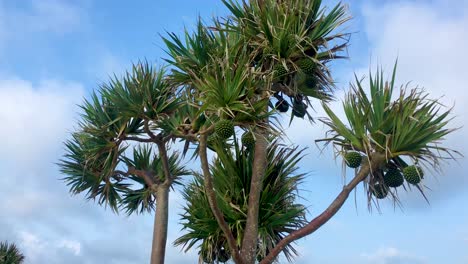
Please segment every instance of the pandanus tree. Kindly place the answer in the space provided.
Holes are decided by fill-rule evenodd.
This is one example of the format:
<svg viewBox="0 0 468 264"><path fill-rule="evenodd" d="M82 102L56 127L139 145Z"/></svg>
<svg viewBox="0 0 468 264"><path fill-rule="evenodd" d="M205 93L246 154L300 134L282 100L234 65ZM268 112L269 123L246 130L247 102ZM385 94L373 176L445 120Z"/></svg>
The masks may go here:
<svg viewBox="0 0 468 264"><path fill-rule="evenodd" d="M96 200L101 204L107 205L116 212L123 210L128 214L150 212L155 211L155 215L151 263L164 263L167 236L169 191L174 184L179 184L180 177L190 173L180 163L178 152L168 153L169 145L177 137L169 124L177 124L182 122L179 113L184 113L180 97L175 89L166 82L163 69L158 70L145 63L139 63L123 78L114 78L107 84L100 86L99 90L81 105L82 112L79 126L66 143L66 154L59 164L65 181L73 194L85 193L86 198Z"/></svg>
<svg viewBox="0 0 468 264"><path fill-rule="evenodd" d="M0 242L0 264L19 264L23 263L25 258L16 245L12 243L4 242Z"/></svg>
<svg viewBox="0 0 468 264"><path fill-rule="evenodd" d="M189 249L199 242L201 259L207 262L231 260L238 264L273 263L282 252L290 261L296 251L291 243L313 233L334 216L357 186L362 183L366 187L369 204L389 196L398 202L398 194L394 188L417 189L424 195L424 171L431 168L438 170L440 162L459 153L441 146L442 139L454 130L448 128L451 112L420 89L395 88L396 66L390 82L384 82L383 72L369 76L370 91L366 91L362 80L356 79L343 103L346 120L340 120L327 103L332 99L335 86L329 64L342 58L348 43L348 34L340 32L341 26L350 19L342 3L330 9L323 8L321 0L258 0L246 1L222 0L231 14L225 18L214 18L209 25L200 21L194 32L185 31L183 38L171 32L164 38L171 70L166 76L164 70L156 70L145 63L139 63L122 79L115 77L82 105L82 120L66 146L67 153L59 164L72 193L86 192L86 197L110 206L114 211L125 210L128 214L156 210L151 263L163 263L167 235L169 190L182 175L193 174L194 180L183 190L186 201L182 223L187 232L175 242ZM347 166L355 168L354 175L326 210L311 220L305 220L303 205L297 204L295 191L305 175L294 173L302 152L278 145L284 135L278 116L289 112L290 120L307 117L313 121L309 110L322 105L328 117L321 120L331 129L328 137L317 141L332 145ZM186 155L192 146L192 160L200 163L200 170L190 173L185 170L176 151L169 151L175 139L185 144L181 154ZM211 151L216 157L210 161L207 156Z"/></svg>

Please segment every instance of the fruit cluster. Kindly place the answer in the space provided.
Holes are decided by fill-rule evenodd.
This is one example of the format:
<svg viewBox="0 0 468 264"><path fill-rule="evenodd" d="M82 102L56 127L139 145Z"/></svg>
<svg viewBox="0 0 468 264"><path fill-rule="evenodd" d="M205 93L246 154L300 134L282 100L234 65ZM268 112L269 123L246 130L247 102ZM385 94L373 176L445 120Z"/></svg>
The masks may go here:
<svg viewBox="0 0 468 264"><path fill-rule="evenodd" d="M376 183L371 187L372 194L378 199L382 199L386 197L390 188L395 188L399 187L403 185L405 181L410 184L415 185L419 184L423 178L424 173L420 166L412 165L401 168L393 164L389 164L382 172L383 176L382 179L377 179ZM361 165L362 157L360 153L355 151L349 151L344 154L344 159L347 166L351 168L357 168Z"/></svg>

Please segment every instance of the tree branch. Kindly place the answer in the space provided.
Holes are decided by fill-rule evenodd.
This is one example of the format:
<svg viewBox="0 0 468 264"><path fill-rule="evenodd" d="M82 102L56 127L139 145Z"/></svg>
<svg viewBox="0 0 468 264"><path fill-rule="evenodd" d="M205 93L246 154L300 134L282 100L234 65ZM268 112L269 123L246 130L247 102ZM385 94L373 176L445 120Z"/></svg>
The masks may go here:
<svg viewBox="0 0 468 264"><path fill-rule="evenodd" d="M223 215L218 205L215 192L213 187L212 176L209 169L209 165L207 157L207 134L202 134L200 138L199 153L204 177L205 191L207 195L208 201L214 216L227 239L228 244L234 261L238 264L242 264L243 263L242 259L239 254L238 248L236 244L236 241L228 225L225 220Z"/></svg>
<svg viewBox="0 0 468 264"><path fill-rule="evenodd" d="M157 137L150 129L149 126L149 121L148 119L144 119L144 129L145 131L148 135L153 141L150 142L156 142L156 143L161 141L159 134Z"/></svg>
<svg viewBox="0 0 468 264"><path fill-rule="evenodd" d="M343 189L326 210L303 227L291 233L280 241L260 263L261 264L268 264L272 263L283 249L289 244L316 231L318 229L334 216L343 205L347 199L351 191L372 172L379 168L385 160L385 155L378 153L373 153L370 158L372 163L366 162L364 163L358 173Z"/></svg>
<svg viewBox="0 0 468 264"><path fill-rule="evenodd" d="M168 161L167 150L164 142L160 141L156 143L157 144L159 152L159 155L161 159L162 163L163 170L165 179L164 182L164 186L165 184L168 188L170 186L173 180L170 170L169 162Z"/></svg>
<svg viewBox="0 0 468 264"><path fill-rule="evenodd" d="M153 143L155 142L154 139L148 138L143 138L132 136L126 136L122 138L124 139L122 140L128 140L144 143Z"/></svg>
<svg viewBox="0 0 468 264"><path fill-rule="evenodd" d="M150 174L142 170L138 170L133 167L129 167L128 170L127 174L132 174L137 176L143 179L150 189L151 188L157 183L152 179L152 178Z"/></svg>

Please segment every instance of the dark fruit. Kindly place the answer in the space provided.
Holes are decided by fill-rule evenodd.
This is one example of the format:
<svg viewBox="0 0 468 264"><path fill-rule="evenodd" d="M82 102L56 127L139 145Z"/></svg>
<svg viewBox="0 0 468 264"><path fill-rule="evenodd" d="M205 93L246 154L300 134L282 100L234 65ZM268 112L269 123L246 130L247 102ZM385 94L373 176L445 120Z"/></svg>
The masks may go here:
<svg viewBox="0 0 468 264"><path fill-rule="evenodd" d="M218 251L217 256L217 260L222 263L226 263L225 262L229 261L230 257L231 257L229 252L223 248L222 248Z"/></svg>
<svg viewBox="0 0 468 264"><path fill-rule="evenodd" d="M307 111L307 109L306 111L307 105L301 100L294 99L293 104L293 112L292 110L293 115L297 117L302 118L304 117Z"/></svg>
<svg viewBox="0 0 468 264"><path fill-rule="evenodd" d="M318 84L317 78L312 76L306 76L305 79L305 84L307 88L313 89L317 88Z"/></svg>
<svg viewBox="0 0 468 264"><path fill-rule="evenodd" d="M253 135L252 132L248 131L242 135L241 141L243 145L244 146L248 149L252 149L255 145L255 140Z"/></svg>
<svg viewBox="0 0 468 264"><path fill-rule="evenodd" d="M200 251L201 257L204 263L214 263L216 256L213 251L208 252L204 251L202 251L201 253Z"/></svg>
<svg viewBox="0 0 468 264"><path fill-rule="evenodd" d="M411 166L409 166L403 169L403 175L407 182L414 185L420 183L420 182L424 175L423 171L420 167L413 165Z"/></svg>
<svg viewBox="0 0 468 264"><path fill-rule="evenodd" d="M314 72L316 64L315 63L312 59L306 58L305 58L297 61L296 64L302 71L308 75L312 75Z"/></svg>
<svg viewBox="0 0 468 264"><path fill-rule="evenodd" d="M378 183L373 186L372 193L377 199L382 199L386 197L388 193L388 191L387 187L383 184Z"/></svg>
<svg viewBox="0 0 468 264"><path fill-rule="evenodd" d="M287 112L289 109L289 104L284 100L282 99L277 102L276 101L275 108L280 112Z"/></svg>
<svg viewBox="0 0 468 264"><path fill-rule="evenodd" d="M222 140L224 140L230 138L234 133L234 126L231 120L219 120L215 125L215 132L218 138Z"/></svg>
<svg viewBox="0 0 468 264"><path fill-rule="evenodd" d="M399 169L395 168L390 168L384 176L384 183L389 187L398 187L402 185L404 181L404 178Z"/></svg>
<svg viewBox="0 0 468 264"><path fill-rule="evenodd" d="M362 161L362 157L360 153L353 151L346 153L344 158L345 158L346 165L351 168L356 168L360 166Z"/></svg>

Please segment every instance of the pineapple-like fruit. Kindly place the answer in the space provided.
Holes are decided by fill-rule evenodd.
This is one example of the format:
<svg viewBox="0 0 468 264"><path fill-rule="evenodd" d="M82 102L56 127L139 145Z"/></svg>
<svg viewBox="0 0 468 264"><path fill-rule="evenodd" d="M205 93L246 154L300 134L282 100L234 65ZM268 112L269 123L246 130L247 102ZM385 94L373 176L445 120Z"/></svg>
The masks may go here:
<svg viewBox="0 0 468 264"><path fill-rule="evenodd" d="M218 250L217 256L217 260L222 263L225 263L229 261L230 257L231 257L229 252L226 249L222 248Z"/></svg>
<svg viewBox="0 0 468 264"><path fill-rule="evenodd" d="M293 115L297 117L302 118L304 117L307 111L307 109L306 111L307 105L301 100L294 99L293 102L293 112L292 110Z"/></svg>
<svg viewBox="0 0 468 264"><path fill-rule="evenodd" d="M304 58L297 61L296 64L302 71L308 75L312 75L314 72L316 64L315 63L312 59L306 58Z"/></svg>
<svg viewBox="0 0 468 264"><path fill-rule="evenodd" d="M377 199L382 199L386 197L388 193L388 189L387 188L384 184L377 183L373 186L372 193Z"/></svg>
<svg viewBox="0 0 468 264"><path fill-rule="evenodd" d="M403 175L406 180L408 183L416 185L416 184L420 183L420 182L424 175L423 170L418 166L412 165L403 169Z"/></svg>
<svg viewBox="0 0 468 264"><path fill-rule="evenodd" d="M351 151L346 153L344 158L345 158L346 165L351 168L356 168L360 166L362 161L362 157L360 153L353 151Z"/></svg>
<svg viewBox="0 0 468 264"><path fill-rule="evenodd" d="M289 109L289 104L283 99L282 99L277 102L276 101L275 107L279 112L283 112L283 113L288 111Z"/></svg>
<svg viewBox="0 0 468 264"><path fill-rule="evenodd" d="M218 138L222 140L225 140L231 137L234 133L234 126L231 120L219 120L215 125L215 132Z"/></svg>
<svg viewBox="0 0 468 264"><path fill-rule="evenodd" d="M284 67L282 63L277 63L274 67L273 69L274 73L274 79L276 79L276 80L284 78L288 73L287 69Z"/></svg>
<svg viewBox="0 0 468 264"><path fill-rule="evenodd" d="M252 132L248 131L243 134L241 139L243 146L245 146L249 150L254 148L255 144L255 140L253 135Z"/></svg>
<svg viewBox="0 0 468 264"><path fill-rule="evenodd" d="M384 176L384 183L389 187L398 187L402 185L404 181L404 178L399 169L395 168L391 167L393 168L389 168L387 172Z"/></svg>
<svg viewBox="0 0 468 264"><path fill-rule="evenodd" d="M214 252L213 251L207 252L204 251L200 252L201 257L203 261L203 263L211 264L215 262L216 258L216 256Z"/></svg>

